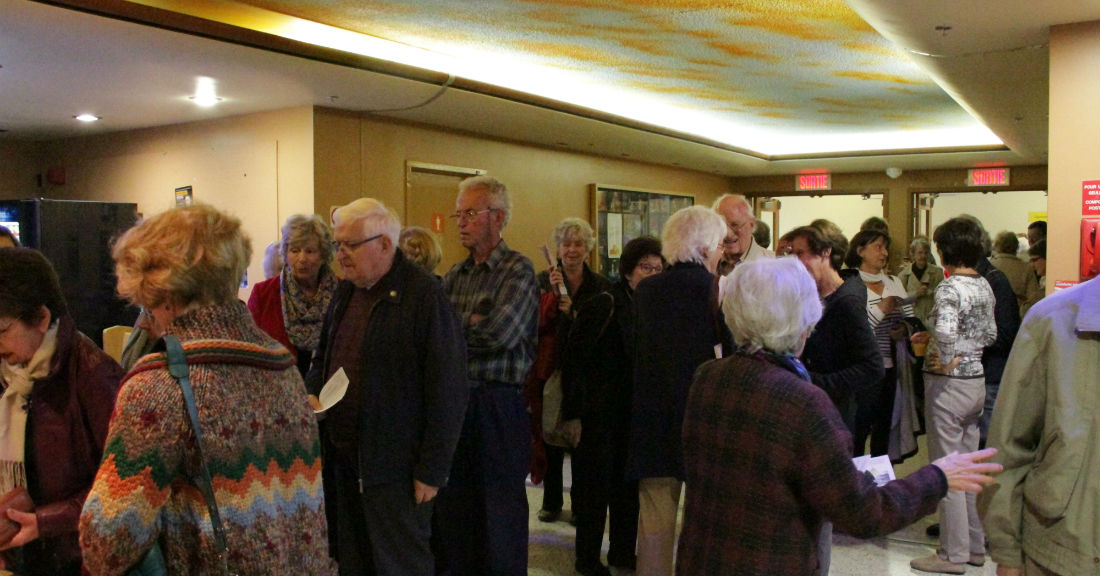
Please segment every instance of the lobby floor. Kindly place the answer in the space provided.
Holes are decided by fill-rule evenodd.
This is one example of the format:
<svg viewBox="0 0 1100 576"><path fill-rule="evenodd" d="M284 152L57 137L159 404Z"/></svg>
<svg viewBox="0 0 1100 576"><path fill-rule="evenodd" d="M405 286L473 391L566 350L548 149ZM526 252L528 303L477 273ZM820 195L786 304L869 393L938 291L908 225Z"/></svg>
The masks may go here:
<svg viewBox="0 0 1100 576"><path fill-rule="evenodd" d="M834 535L830 576L876 576L929 575L929 573L913 570L908 566L911 559L931 554L938 543L925 535L925 528L936 521L933 515L888 536L867 540L861 540L841 535ZM568 522L569 496L565 497L566 509L558 523L545 523L538 521L537 515L542 499L542 488L528 483L527 490L530 514L529 576L573 576L573 541L575 530ZM923 435L919 441L920 453L897 468L896 475L900 477L927 463ZM995 576L995 566L988 558L985 567L967 567L967 576ZM571 481L570 464L567 457L564 474L567 490ZM634 572L612 571L617 576L627 576ZM605 537L604 553L607 545Z"/></svg>

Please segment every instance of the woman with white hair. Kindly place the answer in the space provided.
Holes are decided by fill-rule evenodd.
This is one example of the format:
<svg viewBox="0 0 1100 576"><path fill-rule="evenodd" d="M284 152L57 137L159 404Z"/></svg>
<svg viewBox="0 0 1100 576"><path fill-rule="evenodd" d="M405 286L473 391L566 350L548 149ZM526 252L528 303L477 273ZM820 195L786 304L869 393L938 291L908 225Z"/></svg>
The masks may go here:
<svg viewBox="0 0 1100 576"><path fill-rule="evenodd" d="M662 236L662 254L671 265L665 272L642 280L635 289L635 357L630 440L627 468L628 479L639 481L639 512L637 556L637 575L643 576L672 574L677 513L684 474L680 438L683 411L693 373L699 365L728 351L728 335L721 323L717 300L717 285L714 273L723 251L722 243L727 231L724 219L708 207L694 206L675 212L665 224Z"/></svg>
<svg viewBox="0 0 1100 576"><path fill-rule="evenodd" d="M727 358L703 364L696 374L687 399L682 441L687 490L682 533L678 547L677 574L697 576L715 574L810 576L820 573L816 548L822 520L832 521L840 530L859 538L890 533L934 511L939 500L950 490L979 491L1002 466L978 462L994 455L995 449L946 456L904 478L878 487L872 478L854 468L849 434L828 395L813 384L797 356L823 311L813 279L796 258L750 260L734 270L721 307L738 348Z"/></svg>

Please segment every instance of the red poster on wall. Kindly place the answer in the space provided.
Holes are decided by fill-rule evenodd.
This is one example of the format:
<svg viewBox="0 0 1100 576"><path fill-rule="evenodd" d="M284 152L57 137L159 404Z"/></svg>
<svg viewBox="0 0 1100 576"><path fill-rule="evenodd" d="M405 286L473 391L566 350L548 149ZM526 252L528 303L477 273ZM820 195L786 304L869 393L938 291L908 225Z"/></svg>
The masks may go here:
<svg viewBox="0 0 1100 576"><path fill-rule="evenodd" d="M1100 180L1082 181L1082 203L1083 201L1082 214L1085 216L1100 216Z"/></svg>

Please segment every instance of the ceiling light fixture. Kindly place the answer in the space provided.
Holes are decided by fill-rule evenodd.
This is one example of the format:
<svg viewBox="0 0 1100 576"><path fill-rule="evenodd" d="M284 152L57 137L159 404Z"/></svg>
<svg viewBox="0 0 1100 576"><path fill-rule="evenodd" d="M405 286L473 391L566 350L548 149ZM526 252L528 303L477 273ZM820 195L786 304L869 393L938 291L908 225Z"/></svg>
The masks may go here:
<svg viewBox="0 0 1100 576"><path fill-rule="evenodd" d="M79 121L88 123L97 121L101 119L101 117L88 113L81 113L83 114L74 115L73 118Z"/></svg>
<svg viewBox="0 0 1100 576"><path fill-rule="evenodd" d="M215 82L212 78L206 77L198 77L196 80L196 89L194 95L189 97L195 104L201 107L210 107L215 105L223 99L216 95Z"/></svg>

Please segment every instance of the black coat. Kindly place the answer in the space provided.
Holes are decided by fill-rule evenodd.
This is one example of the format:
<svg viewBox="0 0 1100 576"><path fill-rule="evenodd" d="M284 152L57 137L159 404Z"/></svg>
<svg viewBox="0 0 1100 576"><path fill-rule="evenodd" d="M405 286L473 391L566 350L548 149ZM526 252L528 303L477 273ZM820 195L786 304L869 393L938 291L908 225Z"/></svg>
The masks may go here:
<svg viewBox="0 0 1100 576"><path fill-rule="evenodd" d="M883 363L874 334L867 320L867 289L858 274L848 274L839 288L824 299L822 317L807 340L802 358L814 384L825 391L838 409L846 425L852 430L856 403L872 403L878 394L878 385L884 375Z"/></svg>
<svg viewBox="0 0 1100 576"><path fill-rule="evenodd" d="M728 331L723 324L717 303L717 285L715 277L701 265L681 262L675 264L665 272L645 279L638 284L634 296L634 328L635 332L633 397L627 477L632 480L659 477L684 478L681 432L687 396L696 368L704 362L715 358L715 344L728 345Z"/></svg>
<svg viewBox="0 0 1100 576"><path fill-rule="evenodd" d="M575 293L571 294L573 315L559 314L557 339L563 391L562 420L596 416L609 411L619 388L616 383L621 371L621 340L617 325L613 320L615 300L610 291L611 283L604 277L593 272L585 264L582 282ZM539 284L549 290L549 283L545 272L539 275Z"/></svg>
<svg viewBox="0 0 1100 576"><path fill-rule="evenodd" d="M366 377L361 389L359 452L360 477L366 485L417 480L430 486L443 487L449 474L453 455L462 428L469 391L466 375L466 345L461 325L438 279L407 260L398 249L390 270L378 281L385 294L373 308L359 359ZM330 369L330 343L356 286L341 280L325 318L318 350L305 384L311 394L318 394Z"/></svg>

